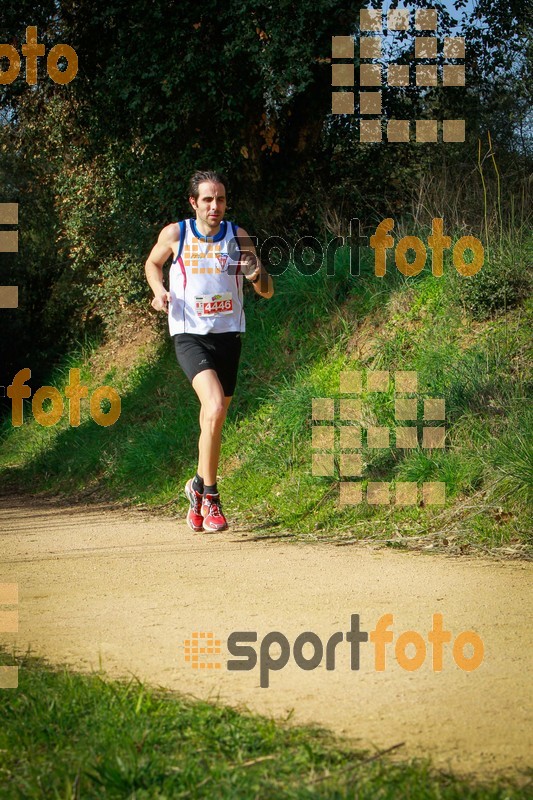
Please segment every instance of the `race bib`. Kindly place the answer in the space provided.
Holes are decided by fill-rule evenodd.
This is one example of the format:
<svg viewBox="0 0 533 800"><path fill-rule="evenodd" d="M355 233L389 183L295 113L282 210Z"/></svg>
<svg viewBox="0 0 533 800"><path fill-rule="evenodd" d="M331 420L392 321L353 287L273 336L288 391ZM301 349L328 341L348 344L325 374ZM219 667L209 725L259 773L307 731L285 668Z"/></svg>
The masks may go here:
<svg viewBox="0 0 533 800"><path fill-rule="evenodd" d="M224 293L209 295L201 295L195 296L195 306L197 316L206 317L233 314L233 301L231 292Z"/></svg>

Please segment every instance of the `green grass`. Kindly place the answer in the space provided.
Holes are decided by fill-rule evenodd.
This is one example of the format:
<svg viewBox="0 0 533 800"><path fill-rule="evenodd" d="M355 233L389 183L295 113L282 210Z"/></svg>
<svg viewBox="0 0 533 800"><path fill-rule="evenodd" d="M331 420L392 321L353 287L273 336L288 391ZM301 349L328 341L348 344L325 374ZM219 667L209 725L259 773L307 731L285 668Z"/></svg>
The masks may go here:
<svg viewBox="0 0 533 800"><path fill-rule="evenodd" d="M82 675L64 668L54 669L40 659L18 654L19 689L0 690L0 798L7 800L75 799L159 800L181 798L248 798L333 798L433 800L511 800L533 796L527 786L521 788L511 782L473 783L433 769L428 760L391 761L389 756L355 751L322 729L278 724L267 718L217 705L196 701L141 684L136 680L124 682L106 680L97 673ZM13 657L0 649L0 663L13 663Z"/></svg>
<svg viewBox="0 0 533 800"><path fill-rule="evenodd" d="M238 387L224 430L223 454L219 470L225 508L233 521L265 526L266 533L283 530L304 538L418 537L454 533L464 542L489 546L532 543L529 522L532 489L531 416L526 407L531 393L530 339L532 302L523 296L514 310L500 308L481 323L470 316L463 299L465 282L476 280L458 275L448 257L442 279L434 278L428 269L415 278L405 278L391 265L384 279L375 278L371 262L363 260L361 277L350 276L345 253L340 255L335 276L299 274L292 265L276 282L276 295L268 302L249 294L247 301L247 325ZM66 417L53 428L41 428L26 410L27 423L18 430L4 423L0 474L5 485L66 493L88 492L155 507L165 505L166 512L182 514L186 505L180 489L196 467L198 424L197 399L177 366L170 342L163 331L158 351L124 374L111 370L108 379L122 395L122 415L110 429L97 426L86 413L80 428L70 428ZM420 414L425 396L446 398L446 450L368 449L363 439L364 487L367 481L445 481L447 506L339 506L339 457L332 477L311 476L312 397L340 397L339 372L344 369L414 370L418 372L419 440L424 424ZM395 428L394 393L391 385L388 392L363 392L364 421L368 425ZM63 385L68 366L81 366L92 392L86 354L82 353L51 378L52 385ZM469 509L458 516L445 515L453 507Z"/></svg>

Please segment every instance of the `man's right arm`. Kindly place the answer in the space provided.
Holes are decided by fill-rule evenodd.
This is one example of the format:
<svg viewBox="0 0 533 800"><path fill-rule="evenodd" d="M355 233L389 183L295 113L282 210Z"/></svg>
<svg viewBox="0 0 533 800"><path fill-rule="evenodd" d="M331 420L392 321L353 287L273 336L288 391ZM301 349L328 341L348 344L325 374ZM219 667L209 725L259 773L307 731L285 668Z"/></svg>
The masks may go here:
<svg viewBox="0 0 533 800"><path fill-rule="evenodd" d="M163 283L163 266L169 257L173 256L175 246L179 241L180 236L179 231L179 225L173 222L161 230L157 241L150 253L145 264L145 272L147 280L154 294L151 305L155 310L168 312L169 307L170 294L166 289Z"/></svg>

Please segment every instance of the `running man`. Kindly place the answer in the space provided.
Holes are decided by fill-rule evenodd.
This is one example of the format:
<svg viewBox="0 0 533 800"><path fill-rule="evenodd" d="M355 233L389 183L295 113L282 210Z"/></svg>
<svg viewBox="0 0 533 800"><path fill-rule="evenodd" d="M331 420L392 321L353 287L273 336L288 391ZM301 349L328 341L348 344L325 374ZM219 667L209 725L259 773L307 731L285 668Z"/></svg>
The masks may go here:
<svg viewBox="0 0 533 800"><path fill-rule="evenodd" d="M178 362L188 378L200 401L200 427L198 467L195 477L186 482L185 492L190 504L187 516L188 525L195 531L224 531L228 526L222 510L217 484L217 472L220 454L222 427L235 389L241 348L241 334L246 330L243 306L243 277L250 282L257 294L269 299L274 293L272 280L258 259L254 246L245 230L224 219L226 208L225 178L215 172L208 171L194 173L189 183L189 200L196 217L169 224L161 232L145 264L146 277L154 295L152 305L155 310L166 312ZM163 264L172 256L168 292L163 283Z"/></svg>

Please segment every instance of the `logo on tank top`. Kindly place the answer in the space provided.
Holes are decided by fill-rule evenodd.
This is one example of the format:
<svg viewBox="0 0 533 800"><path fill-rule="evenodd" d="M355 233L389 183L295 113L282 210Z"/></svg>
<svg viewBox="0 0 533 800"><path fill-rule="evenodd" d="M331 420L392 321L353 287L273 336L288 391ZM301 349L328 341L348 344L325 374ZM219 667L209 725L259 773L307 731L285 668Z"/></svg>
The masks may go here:
<svg viewBox="0 0 533 800"><path fill-rule="evenodd" d="M215 256L218 262L219 268L221 272L226 272L229 266L228 261L229 257L230 257L228 253L215 253Z"/></svg>

